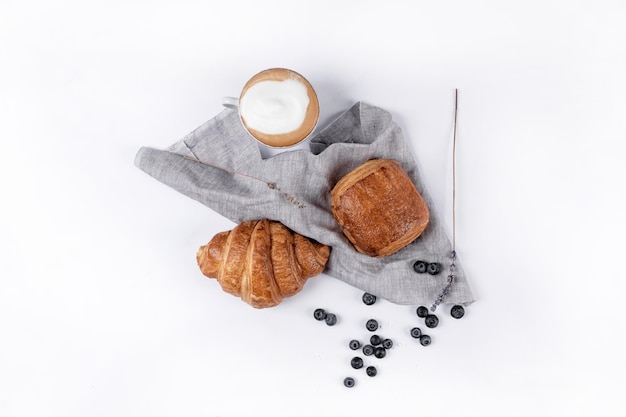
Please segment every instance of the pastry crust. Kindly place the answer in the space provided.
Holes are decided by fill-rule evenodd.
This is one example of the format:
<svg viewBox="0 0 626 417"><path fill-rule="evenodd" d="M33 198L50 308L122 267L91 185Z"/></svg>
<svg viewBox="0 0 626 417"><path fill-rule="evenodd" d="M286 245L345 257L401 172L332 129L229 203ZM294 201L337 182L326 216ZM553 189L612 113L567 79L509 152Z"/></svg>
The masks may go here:
<svg viewBox="0 0 626 417"><path fill-rule="evenodd" d="M381 257L390 255L403 248L419 237L428 225L429 217L429 210L424 200L417 190L406 172L397 161L389 159L375 159L363 163L341 179L331 191L331 211L346 236L358 251L372 257Z"/></svg>
<svg viewBox="0 0 626 417"><path fill-rule="evenodd" d="M217 279L223 290L238 297L255 308L265 308L277 305L286 297L292 296L302 289L307 279L322 272L330 254L330 247L309 239L292 231L281 223L265 219L245 222L236 226L233 230L216 234L207 245L201 246L197 253L197 261L202 273L208 277Z"/></svg>
<svg viewBox="0 0 626 417"><path fill-rule="evenodd" d="M272 237L271 252L271 257L273 264L274 279L277 284L281 294L285 297L293 295L299 291L302 287L306 278L303 278L303 273L301 268L296 259L293 236L287 228L282 224L278 222L270 222L270 233Z"/></svg>
<svg viewBox="0 0 626 417"><path fill-rule="evenodd" d="M267 220L261 220L256 225L250 238L250 243L247 249L244 271L241 278L241 296L242 300L256 308L262 308L265 306L272 306L276 305L282 301L282 297L273 278L273 271L270 254L271 248L271 239L270 235L269 224Z"/></svg>

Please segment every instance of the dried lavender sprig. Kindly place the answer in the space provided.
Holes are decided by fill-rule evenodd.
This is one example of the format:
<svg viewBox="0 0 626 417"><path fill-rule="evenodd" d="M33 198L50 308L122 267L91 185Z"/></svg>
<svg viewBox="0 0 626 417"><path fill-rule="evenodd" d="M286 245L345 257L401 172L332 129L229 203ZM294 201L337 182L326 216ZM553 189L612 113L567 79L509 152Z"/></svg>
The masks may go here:
<svg viewBox="0 0 626 417"><path fill-rule="evenodd" d="M431 311L434 312L439 304L441 304L446 297L450 293L452 285L456 276L453 274L449 274L448 277L446 286L445 286L441 292L437 297L435 301L430 308Z"/></svg>
<svg viewBox="0 0 626 417"><path fill-rule="evenodd" d="M294 196L284 191L274 182L267 181L261 178L252 175L237 171L227 167L212 163L201 160L197 157L191 148L183 141L184 144L194 157L184 156L185 159L200 163L218 169L231 173L235 175L239 175L245 177L265 183L269 189L277 191L285 198L291 203L295 205L299 208L303 208L306 206L301 202Z"/></svg>

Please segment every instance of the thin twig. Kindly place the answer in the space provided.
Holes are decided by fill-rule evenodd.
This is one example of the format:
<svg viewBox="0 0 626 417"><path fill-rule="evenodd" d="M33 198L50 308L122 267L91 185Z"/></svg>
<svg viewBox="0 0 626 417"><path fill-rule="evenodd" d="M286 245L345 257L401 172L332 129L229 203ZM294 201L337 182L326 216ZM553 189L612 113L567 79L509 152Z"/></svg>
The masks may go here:
<svg viewBox="0 0 626 417"><path fill-rule="evenodd" d="M451 259L451 263L449 269L450 272L447 278L447 282L443 290L437 297L430 309L434 312L439 304L441 304L450 291L453 283L456 277L455 273L456 271L456 153L457 131L458 96L458 89L455 89L455 103L454 114L453 137L452 164L452 249L449 256Z"/></svg>
<svg viewBox="0 0 626 417"><path fill-rule="evenodd" d="M452 251L456 254L456 153L457 131L457 123L458 101L458 89L455 89L455 101L454 122L453 145L453 150L452 154L453 159L452 168L452 180L453 184L452 189L453 196L452 207Z"/></svg>

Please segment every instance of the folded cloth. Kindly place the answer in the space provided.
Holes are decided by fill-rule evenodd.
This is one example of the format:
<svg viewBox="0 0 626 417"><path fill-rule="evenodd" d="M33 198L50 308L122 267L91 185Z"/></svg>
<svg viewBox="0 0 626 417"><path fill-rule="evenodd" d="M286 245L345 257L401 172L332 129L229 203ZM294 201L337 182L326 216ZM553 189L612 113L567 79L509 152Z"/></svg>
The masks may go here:
<svg viewBox="0 0 626 417"><path fill-rule="evenodd" d="M236 223L263 218L279 221L296 232L330 246L332 250L324 273L364 291L398 304L431 305L445 289L447 295L442 302L469 305L474 299L458 256L452 285L447 288L451 246L439 216L418 171L417 165L399 127L388 112L378 107L358 102L311 139L310 150L300 149L284 152L267 159L262 158L257 144L244 129L235 110L226 109L165 150L143 147L136 154L135 165L161 182L198 201ZM345 236L332 214L330 206L330 191L341 178L362 163L375 158L396 159L408 173L430 210L430 223L421 236L408 246L392 255L381 258L373 258L357 252ZM412 267L416 260L441 263L442 272L437 275L417 274Z"/></svg>

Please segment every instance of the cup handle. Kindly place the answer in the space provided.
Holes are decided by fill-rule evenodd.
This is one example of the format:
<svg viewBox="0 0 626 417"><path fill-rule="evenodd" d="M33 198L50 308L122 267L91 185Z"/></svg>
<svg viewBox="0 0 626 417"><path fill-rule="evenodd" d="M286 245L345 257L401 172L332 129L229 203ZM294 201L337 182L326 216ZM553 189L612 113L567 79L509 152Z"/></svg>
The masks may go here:
<svg viewBox="0 0 626 417"><path fill-rule="evenodd" d="M231 109L236 110L238 109L238 105L239 99L234 97L223 97L222 100L222 104L223 106Z"/></svg>

